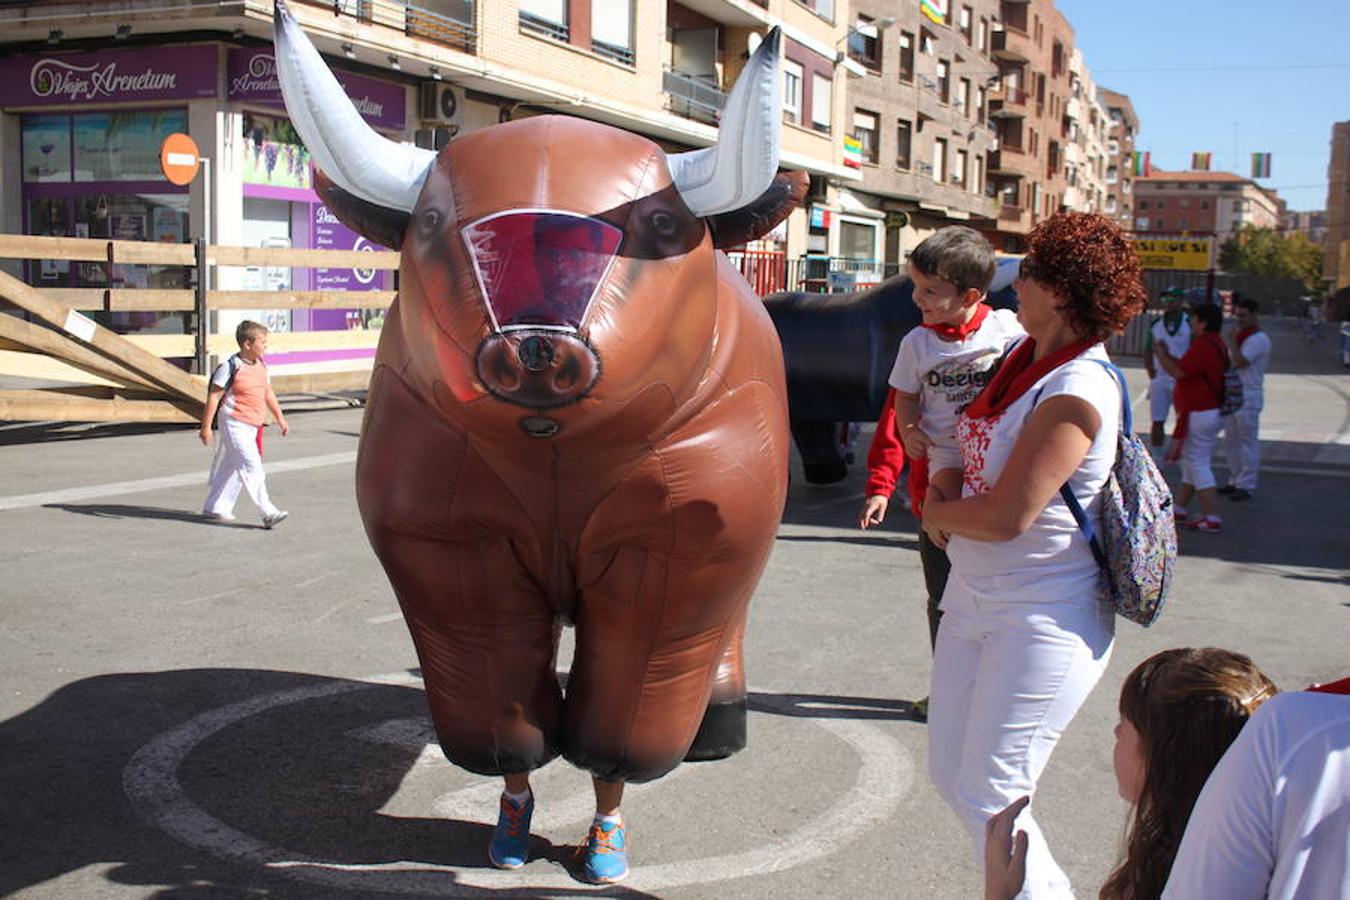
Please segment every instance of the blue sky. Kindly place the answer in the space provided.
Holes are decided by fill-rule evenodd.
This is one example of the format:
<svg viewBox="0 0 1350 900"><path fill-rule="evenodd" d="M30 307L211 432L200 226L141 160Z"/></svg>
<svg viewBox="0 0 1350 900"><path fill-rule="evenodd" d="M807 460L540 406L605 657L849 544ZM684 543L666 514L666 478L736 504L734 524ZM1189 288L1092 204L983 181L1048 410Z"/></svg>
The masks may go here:
<svg viewBox="0 0 1350 900"><path fill-rule="evenodd" d="M1272 177L1258 182L1279 191L1291 210L1324 210L1332 123L1350 119L1350 0L1287 0L1283 3L1253 0L1138 0L1057 0L1057 5L1075 30L1075 40L1096 83L1129 95L1142 123L1138 148L1151 152L1153 166L1171 170L1188 169L1192 151L1212 151L1213 167L1249 177L1251 152L1272 152Z"/></svg>

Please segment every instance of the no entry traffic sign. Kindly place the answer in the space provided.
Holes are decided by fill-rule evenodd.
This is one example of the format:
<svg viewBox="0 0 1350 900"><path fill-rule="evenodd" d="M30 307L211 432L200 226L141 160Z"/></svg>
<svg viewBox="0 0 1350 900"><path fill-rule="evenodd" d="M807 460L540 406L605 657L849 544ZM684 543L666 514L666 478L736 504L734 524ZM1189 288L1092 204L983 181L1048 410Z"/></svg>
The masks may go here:
<svg viewBox="0 0 1350 900"><path fill-rule="evenodd" d="M190 184L195 178L201 163L201 159L198 148L190 136L182 133L175 133L166 137L161 147L160 161L163 174L171 183L181 186Z"/></svg>

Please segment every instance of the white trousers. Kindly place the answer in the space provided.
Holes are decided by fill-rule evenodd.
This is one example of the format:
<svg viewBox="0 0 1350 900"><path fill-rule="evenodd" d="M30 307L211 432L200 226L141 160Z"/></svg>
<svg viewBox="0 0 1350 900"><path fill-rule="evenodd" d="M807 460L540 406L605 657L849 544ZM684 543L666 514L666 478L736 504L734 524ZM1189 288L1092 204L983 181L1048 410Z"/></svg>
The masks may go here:
<svg viewBox="0 0 1350 900"><path fill-rule="evenodd" d="M206 513L231 515L241 490L246 490L250 498L263 516L271 516L280 511L269 499L261 456L257 447L258 427L238 421L223 412L218 419L217 445L210 472L208 493L203 509Z"/></svg>
<svg viewBox="0 0 1350 900"><path fill-rule="evenodd" d="M1172 376L1160 372L1149 382L1148 393L1150 402L1151 422L1166 422L1172 403L1175 381Z"/></svg>
<svg viewBox="0 0 1350 900"><path fill-rule="evenodd" d="M1230 472L1228 483L1236 487L1253 492L1257 488L1260 459L1259 426L1261 407L1250 408L1245 405L1223 419L1225 442L1225 451Z"/></svg>
<svg viewBox="0 0 1350 900"><path fill-rule="evenodd" d="M953 571L942 600L943 615L933 662L929 719L929 769L935 787L971 834L978 866L983 864L985 821L1017 798L1034 793L1037 781L1063 732L1105 670L1114 641L1113 611L1099 600L1094 573L1072 599L1041 598L1022 600L994 599L976 594ZM1026 877L1019 900L1073 899L1069 880L1055 861L1031 813L1035 800L1016 823L1029 837Z"/></svg>
<svg viewBox="0 0 1350 900"><path fill-rule="evenodd" d="M1217 408L1190 413L1186 435L1183 442L1180 461L1183 483L1189 484L1198 490L1214 487L1216 483L1212 469L1212 459L1213 449L1222 421Z"/></svg>

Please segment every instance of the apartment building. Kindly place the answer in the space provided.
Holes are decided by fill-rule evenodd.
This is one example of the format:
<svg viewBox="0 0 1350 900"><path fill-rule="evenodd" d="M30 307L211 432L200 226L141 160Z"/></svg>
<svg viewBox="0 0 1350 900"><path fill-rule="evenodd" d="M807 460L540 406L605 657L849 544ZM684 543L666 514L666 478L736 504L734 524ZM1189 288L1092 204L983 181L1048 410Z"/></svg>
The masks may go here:
<svg viewBox="0 0 1350 900"><path fill-rule="evenodd" d="M995 121L999 149L989 158L988 176L1000 205L996 228L990 236L1002 250L1015 251L1021 248L1025 236L1036 223L1061 210L1068 185L1066 174L1067 115L1071 93L1069 65L1073 50L1073 30L1051 0L1004 0L999 5L999 23L992 37L992 54L998 66L998 78L990 95L990 115Z"/></svg>
<svg viewBox="0 0 1350 900"><path fill-rule="evenodd" d="M313 190L308 156L285 115L271 55L272 0L16 0L7 0L0 13L0 231L181 241L208 233L218 244L350 248L359 240L329 216ZM718 113L750 50L773 25L784 29L783 167L807 171L820 183L858 178L844 163L844 72L847 11L832 0L421 0L291 0L290 6L369 124L387 136L436 148L455 136L515 118L551 113L581 116L647 135L674 151L713 143ZM211 179L180 188L166 182L158 170L158 144L174 131L189 132L210 162ZM796 257L815 245L838 246L837 223L804 207L762 245ZM106 267L56 264L27 274L49 287L103 286L109 277ZM249 282L220 287L318 289L314 274L281 270L229 274ZM297 311L292 321L268 320L279 328L327 328L326 311ZM154 268L136 267L140 287L159 287Z"/></svg>
<svg viewBox="0 0 1350 900"><path fill-rule="evenodd" d="M1242 227L1279 228L1284 212L1284 202L1275 192L1262 187L1250 179L1229 172L1213 171L1168 172L1153 170L1151 174L1134 180L1135 232L1170 234L1192 233L1216 235L1216 247Z"/></svg>
<svg viewBox="0 0 1350 900"><path fill-rule="evenodd" d="M860 147L858 166L862 182L840 186L841 256L870 257L883 263L883 275L896 271L915 245L938 228L951 223L968 223L987 230L996 223L998 204L986 191L987 158L994 145L993 123L988 118L988 92L998 74L992 55L992 39L999 11L997 0L956 0L921 11L919 3L899 4L882 0L855 0L847 53L859 69L848 80L848 107L844 114Z"/></svg>
<svg viewBox="0 0 1350 900"><path fill-rule="evenodd" d="M1105 178L1108 161L1107 144L1108 114L1098 95L1096 85L1079 49L1074 48L1070 57L1070 95L1065 107L1065 177L1066 187L1062 205L1067 210L1082 212L1100 212L1104 211L1107 192Z"/></svg>
<svg viewBox="0 0 1350 900"><path fill-rule="evenodd" d="M1098 97L1108 116L1105 183L1106 187L1105 214L1116 216L1121 227L1129 230L1134 227L1134 199L1133 195L1135 139L1139 132L1140 122L1128 96L1099 86Z"/></svg>
<svg viewBox="0 0 1350 900"><path fill-rule="evenodd" d="M1328 168L1328 189L1326 207L1326 235L1324 241L1324 276L1333 288L1350 286L1350 120L1333 124L1331 140L1331 153Z"/></svg>

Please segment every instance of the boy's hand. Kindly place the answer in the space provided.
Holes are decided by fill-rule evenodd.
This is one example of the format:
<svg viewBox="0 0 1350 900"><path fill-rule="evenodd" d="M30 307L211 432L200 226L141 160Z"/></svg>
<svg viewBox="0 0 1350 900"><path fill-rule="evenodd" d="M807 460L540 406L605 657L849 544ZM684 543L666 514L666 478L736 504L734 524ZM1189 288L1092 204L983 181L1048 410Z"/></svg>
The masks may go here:
<svg viewBox="0 0 1350 900"><path fill-rule="evenodd" d="M199 430L199 440L205 445L209 446L212 439L212 431L210 425L203 425Z"/></svg>
<svg viewBox="0 0 1350 900"><path fill-rule="evenodd" d="M1014 821L1030 800L1028 796L1017 800L988 820L986 824L985 867L985 900L1012 900L1022 889L1025 879L1028 838L1025 831L1018 831L1014 838L1013 831Z"/></svg>
<svg viewBox="0 0 1350 900"><path fill-rule="evenodd" d="M928 457L928 450L932 443L931 438L919 428L917 424L913 424L900 429L900 436L906 452L910 457L923 458Z"/></svg>
<svg viewBox="0 0 1350 900"><path fill-rule="evenodd" d="M887 512L889 501L889 496L877 494L867 497L859 515L859 525L861 529L865 530L871 526L881 524Z"/></svg>

